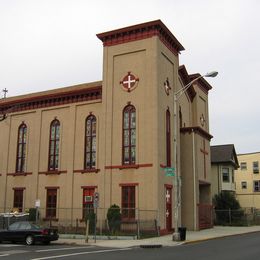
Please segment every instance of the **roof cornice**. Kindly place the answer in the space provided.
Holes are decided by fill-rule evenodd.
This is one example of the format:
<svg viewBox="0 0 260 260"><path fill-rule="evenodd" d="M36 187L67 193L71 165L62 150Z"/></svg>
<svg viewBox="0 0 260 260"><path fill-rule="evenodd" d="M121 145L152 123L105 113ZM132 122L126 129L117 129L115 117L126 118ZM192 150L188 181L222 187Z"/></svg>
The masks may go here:
<svg viewBox="0 0 260 260"><path fill-rule="evenodd" d="M171 32L164 24L161 20L156 20L145 23L139 24L123 28L102 33L97 34L97 37L102 41L104 46L111 46L129 42L149 38L154 36L158 36L161 41L176 55L185 49L181 44Z"/></svg>

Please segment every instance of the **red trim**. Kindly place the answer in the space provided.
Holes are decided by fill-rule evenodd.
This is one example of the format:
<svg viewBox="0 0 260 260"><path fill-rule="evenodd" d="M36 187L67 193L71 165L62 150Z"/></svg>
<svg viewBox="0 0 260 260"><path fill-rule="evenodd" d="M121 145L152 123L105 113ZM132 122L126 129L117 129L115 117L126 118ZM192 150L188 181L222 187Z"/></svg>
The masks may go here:
<svg viewBox="0 0 260 260"><path fill-rule="evenodd" d="M73 170L73 173L82 173L80 174L89 173L97 173L101 170L100 169L92 168L90 169L85 169L77 170Z"/></svg>
<svg viewBox="0 0 260 260"><path fill-rule="evenodd" d="M164 184L164 187L170 189L174 188L173 187L173 185L171 184Z"/></svg>
<svg viewBox="0 0 260 260"><path fill-rule="evenodd" d="M105 169L130 169L134 168L136 169L144 167L153 167L153 164L151 163L149 164L137 164L123 165L107 166L105 166Z"/></svg>
<svg viewBox="0 0 260 260"><path fill-rule="evenodd" d="M161 164L160 165L161 168L166 168L168 166Z"/></svg>
<svg viewBox="0 0 260 260"><path fill-rule="evenodd" d="M82 189L95 189L99 186L81 186Z"/></svg>
<svg viewBox="0 0 260 260"><path fill-rule="evenodd" d="M196 133L197 133L203 137L210 141L213 137L212 135L211 135L203 129L201 127L197 126L198 127L182 127L180 130L181 133L190 133L194 131Z"/></svg>
<svg viewBox="0 0 260 260"><path fill-rule="evenodd" d="M119 185L120 187L127 186L137 186L140 184L138 183L120 183Z"/></svg>
<svg viewBox="0 0 260 260"><path fill-rule="evenodd" d="M176 55L181 51L185 49L184 48L167 27L163 24L161 20L156 20L149 22L135 25L103 33L97 34L97 37L102 41L104 46L111 46L124 43L150 38L154 36L158 36L159 38L166 47Z"/></svg>
<svg viewBox="0 0 260 260"><path fill-rule="evenodd" d="M23 187L14 187L11 189L16 190L25 190L27 188Z"/></svg>
<svg viewBox="0 0 260 260"><path fill-rule="evenodd" d="M50 171L38 172L38 174L52 175L56 175L65 174L67 173L67 170L62 171L58 171L54 170L56 171Z"/></svg>
<svg viewBox="0 0 260 260"><path fill-rule="evenodd" d="M49 91L26 95L21 97L9 98L6 99L2 102L0 102L0 114L6 112L6 113L22 111L26 110L37 109L55 106L86 101L97 100L102 98L102 82L97 82L93 83L84 84L72 87L67 88L75 88L70 90L64 91L64 89ZM90 84L93 87L89 87ZM55 93L49 93L53 91Z"/></svg>
<svg viewBox="0 0 260 260"><path fill-rule="evenodd" d="M60 189L60 187L58 186L46 186L45 189Z"/></svg>
<svg viewBox="0 0 260 260"><path fill-rule="evenodd" d="M32 175L32 172L17 172L15 173L7 173L8 176L14 176L12 177L19 176L23 176Z"/></svg>

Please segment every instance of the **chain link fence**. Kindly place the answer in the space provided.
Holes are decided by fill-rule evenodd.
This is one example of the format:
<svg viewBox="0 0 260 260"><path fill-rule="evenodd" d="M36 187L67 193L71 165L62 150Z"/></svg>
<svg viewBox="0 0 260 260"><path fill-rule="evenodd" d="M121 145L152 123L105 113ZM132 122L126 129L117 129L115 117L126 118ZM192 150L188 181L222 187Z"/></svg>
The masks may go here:
<svg viewBox="0 0 260 260"><path fill-rule="evenodd" d="M245 226L256 225L260 225L260 209L252 208L242 208L244 209L233 210L229 209L221 210L214 210L214 225L236 226Z"/></svg>
<svg viewBox="0 0 260 260"><path fill-rule="evenodd" d="M57 228L60 234L65 234L86 235L87 231L89 235L106 236L110 237L115 236L132 236L136 238L141 238L159 235L159 231L158 210L141 210L136 208L126 209L128 208L120 209L112 209L112 213L108 220L108 208L84 208L86 209L78 208L71 209L65 208L36 208L26 209L23 213L13 212L13 209L6 210L0 209L0 229L6 228L11 224L17 221L31 221L44 226ZM113 210L117 211L116 215Z"/></svg>

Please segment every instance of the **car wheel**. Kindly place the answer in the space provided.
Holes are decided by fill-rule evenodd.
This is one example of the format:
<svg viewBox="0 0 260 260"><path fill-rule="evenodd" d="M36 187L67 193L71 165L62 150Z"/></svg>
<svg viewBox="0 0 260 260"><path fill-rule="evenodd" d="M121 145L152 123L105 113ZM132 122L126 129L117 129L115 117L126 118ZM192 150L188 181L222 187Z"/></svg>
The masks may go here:
<svg viewBox="0 0 260 260"><path fill-rule="evenodd" d="M50 243L50 241L44 241L43 244L45 245L49 245Z"/></svg>
<svg viewBox="0 0 260 260"><path fill-rule="evenodd" d="M32 235L28 235L25 239L25 240L26 245L33 245L34 243L34 237Z"/></svg>

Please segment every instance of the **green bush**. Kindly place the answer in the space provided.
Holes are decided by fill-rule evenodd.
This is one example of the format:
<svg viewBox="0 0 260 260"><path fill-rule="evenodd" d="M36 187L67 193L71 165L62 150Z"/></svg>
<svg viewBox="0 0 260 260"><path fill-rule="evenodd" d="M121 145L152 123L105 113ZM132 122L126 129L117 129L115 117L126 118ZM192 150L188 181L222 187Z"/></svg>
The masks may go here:
<svg viewBox="0 0 260 260"><path fill-rule="evenodd" d="M216 218L217 224L224 224L222 225L229 224L234 224L242 221L243 216L244 212L241 208L239 202L235 197L233 193L226 191L222 191L221 193L216 195L213 199L213 203L215 207Z"/></svg>
<svg viewBox="0 0 260 260"><path fill-rule="evenodd" d="M120 207L115 204L113 204L108 210L107 214L107 218L109 227L109 231L114 235L119 231L120 231L121 219Z"/></svg>

